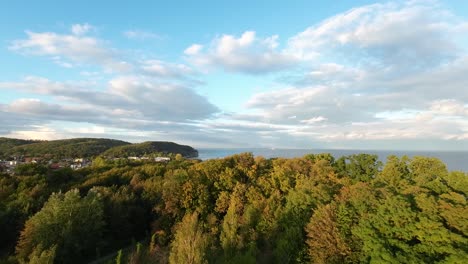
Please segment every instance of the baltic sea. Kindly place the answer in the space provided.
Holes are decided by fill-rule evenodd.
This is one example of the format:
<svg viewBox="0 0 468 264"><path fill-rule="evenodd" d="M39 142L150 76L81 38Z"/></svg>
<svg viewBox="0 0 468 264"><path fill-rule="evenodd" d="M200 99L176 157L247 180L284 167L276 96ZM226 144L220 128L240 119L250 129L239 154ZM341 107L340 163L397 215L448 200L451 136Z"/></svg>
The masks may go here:
<svg viewBox="0 0 468 264"><path fill-rule="evenodd" d="M256 156L262 156L266 158L281 157L286 158L301 157L307 154L330 153L336 158L343 156L362 153L372 154L376 154L381 161L385 162L388 156L395 155L400 157L405 155L409 157L420 156L435 157L440 159L446 164L449 171L456 170L468 172L468 152L462 151L458 152L442 151L395 151L363 150L358 150L320 149L281 149L259 148L245 148L233 149L211 148L199 148L199 158L203 160L217 158L221 158L232 155L245 152L251 152Z"/></svg>

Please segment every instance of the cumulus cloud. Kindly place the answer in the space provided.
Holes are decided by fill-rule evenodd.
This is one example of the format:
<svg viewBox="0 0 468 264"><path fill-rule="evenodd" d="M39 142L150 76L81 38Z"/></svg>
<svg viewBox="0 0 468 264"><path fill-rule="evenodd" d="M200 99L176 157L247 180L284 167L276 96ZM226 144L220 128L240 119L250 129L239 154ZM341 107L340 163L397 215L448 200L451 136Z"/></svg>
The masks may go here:
<svg viewBox="0 0 468 264"><path fill-rule="evenodd" d="M190 76L195 74L195 70L188 66L184 64L170 63L164 61L158 60L145 60L140 63L142 71L145 73L155 77L172 78L178 79L182 78L186 78Z"/></svg>
<svg viewBox="0 0 468 264"><path fill-rule="evenodd" d="M178 85L166 83L153 83L148 79L133 76L116 78L110 81L108 91L113 94L120 96L126 99L128 104L131 104L132 108L141 109L141 112L161 120L192 120L208 118L214 113L218 111L217 107L208 102L206 98L199 95L192 90L186 87Z"/></svg>
<svg viewBox="0 0 468 264"><path fill-rule="evenodd" d="M246 31L241 36L237 37L233 35L226 34L215 38L209 45L205 46L198 44L194 44L187 48L184 52L187 56L188 60L195 65L202 67L212 67L221 66L227 71L248 73L251 74L256 74L272 72L282 70L290 67L297 63L297 59L289 54L285 53L278 49L278 36L274 35L266 38L257 38L255 31Z"/></svg>
<svg viewBox="0 0 468 264"><path fill-rule="evenodd" d="M398 75L389 70L381 70L361 68L357 66L346 66L335 64L320 65L309 72L299 77L299 80L293 81L293 86L278 90L254 95L247 104L248 107L259 109L266 113L270 113L279 118L294 116L304 117L304 113L325 117L331 122L372 121L378 113L408 109L419 110L427 107L428 102L446 99L451 102L455 99L462 105L468 101L468 93L462 92L468 83L465 73L466 58L462 57L449 62L427 68L411 74L402 74Z"/></svg>
<svg viewBox="0 0 468 264"><path fill-rule="evenodd" d="M193 44L185 49L184 53L189 61L195 65L205 67L221 67L228 71L255 74L267 73L282 70L287 71L304 65L309 65L332 58L339 58L338 64L359 62L360 65L386 70L411 73L431 65L437 65L457 57L462 51L455 42L458 35L468 32L468 23L459 19L447 10L432 2L409 1L407 2L394 2L362 6L334 16L308 28L289 38L284 48L279 48L278 35L262 38L257 37L255 31L247 31L239 36L225 34L215 38L208 44ZM333 66L334 62L330 62L327 66Z"/></svg>
<svg viewBox="0 0 468 264"><path fill-rule="evenodd" d="M63 133L56 130L43 125L39 125L41 126L32 126L28 128L23 128L20 130L16 130L9 133L5 135L6 137L24 139L45 140L49 140L62 139L71 138L69 134Z"/></svg>
<svg viewBox="0 0 468 264"><path fill-rule="evenodd" d="M133 110L127 110L120 108L113 109L89 104L67 104L51 103L32 98L23 98L14 101L5 106L5 111L25 116L39 120L45 121L46 123L54 121L68 121L90 123L104 124L111 125L115 123L119 120L130 119L138 116L137 112Z"/></svg>
<svg viewBox="0 0 468 264"><path fill-rule="evenodd" d="M7 106L3 104L0 104L0 120L2 120L2 124L0 127L0 135L7 135L12 133L16 131L22 130L36 126L41 124L42 122L36 120L27 116L7 111Z"/></svg>
<svg viewBox="0 0 468 264"><path fill-rule="evenodd" d="M203 48L203 46L199 44L194 44L192 45L183 51L187 55L195 55L199 54L199 53Z"/></svg>
<svg viewBox="0 0 468 264"><path fill-rule="evenodd" d="M305 58L315 56L319 53L324 55L333 52L347 55L349 59L373 62L377 64L383 63L387 66L396 64L400 65L407 64L406 71L409 67L422 66L434 63L438 63L460 52L453 41L455 32L466 31L466 22L460 21L453 15L433 2L408 1L407 2L376 4L355 8L349 11L332 17L314 26L308 28L290 39L288 45L290 51L298 56ZM350 52L356 55L351 57Z"/></svg>
<svg viewBox="0 0 468 264"><path fill-rule="evenodd" d="M93 29L94 29L94 27L87 23L83 24L73 24L71 28L72 33L75 35L83 35L87 33Z"/></svg>
<svg viewBox="0 0 468 264"><path fill-rule="evenodd" d="M323 117L323 121L327 120L329 122L339 123L362 120L369 120L373 119L373 115L374 103L368 103L358 95L350 95L340 94L339 89L327 86L311 86L301 88L291 87L274 91L255 94L247 103L246 107L254 109L260 112L263 119L272 122L286 123L287 124L297 123L301 120L309 120L313 117L318 116ZM292 120L291 116L295 116Z"/></svg>
<svg viewBox="0 0 468 264"><path fill-rule="evenodd" d="M330 62L332 63L326 63L320 64L311 68L308 72L302 74L297 78L292 81L296 86L307 86L320 84L321 85L328 85L339 86L346 85L352 81L358 81L366 78L369 74L368 72L355 66L346 65Z"/></svg>
<svg viewBox="0 0 468 264"><path fill-rule="evenodd" d="M20 52L24 54L49 57L54 60L62 61L67 60L68 62L83 64L96 64L101 65L107 69L115 71L127 71L132 68L129 63L119 58L119 54L105 46L104 42L96 38L84 35L89 30L90 26L86 24L84 25L74 25L72 28L73 34L60 34L52 32L38 32L26 31L27 38L13 41L9 48L14 51Z"/></svg>
<svg viewBox="0 0 468 264"><path fill-rule="evenodd" d="M184 64L180 63L173 63L151 58L140 59L129 56L125 51L119 50L109 47L108 42L94 37L89 36L86 34L95 28L91 25L86 23L84 24L75 24L71 26L71 30L72 34L61 34L53 32L38 32L26 31L27 38L13 41L8 49L27 55L43 56L47 57L56 64L66 68L73 68L76 66L99 66L104 68L107 72L111 72L123 74L145 74L152 77L197 83L197 81L194 77L196 71ZM157 36L148 32L135 30L133 31L126 31L125 35L130 38L152 38Z"/></svg>
<svg viewBox="0 0 468 264"><path fill-rule="evenodd" d="M328 19L301 32L289 39L286 51L305 60L314 59L305 73L299 73L285 80L289 83L285 88L254 94L245 105L259 122L265 122L278 125L285 124L292 127L288 133L305 141L312 139L340 144L347 141L366 140L382 142L400 139L404 140L431 139L441 148L446 140L465 140L468 127L466 120L468 95L465 91L468 84L467 71L467 56L457 39L460 33L466 30L466 22L457 18L447 10L434 3L413 2L377 4L356 8Z"/></svg>
<svg viewBox="0 0 468 264"><path fill-rule="evenodd" d="M41 95L49 100L19 99L0 106L0 116L6 123L0 130L2 134L13 131L38 131L49 122L78 122L87 128L82 133L111 135L112 128L136 140L158 137L212 146L250 146L305 147L311 144L315 147L350 147L373 146L390 148L465 149L468 143L468 99L467 86L468 56L459 37L468 31L468 23L435 2L402 1L394 3L375 4L355 8L311 26L289 38L285 44L280 44L278 36L260 37L253 31L247 31L240 35L223 34L204 44L192 44L183 51L189 65L144 57L128 61L131 67L111 77L105 84L88 81L57 82L45 78L29 77L19 82L0 82L0 88L22 91L30 95ZM105 42L87 35L93 28L84 24L73 26L70 34L27 32L28 38L13 42L10 48L21 53L46 56L56 63L71 67L81 63L95 64L114 69L120 64L121 53L108 47ZM211 68L221 68L225 71L257 75L280 71L282 78L272 83L272 87L262 87L247 100L240 111L227 114L193 90L201 73L211 74ZM128 31L125 37L145 39L144 32Z"/></svg>
<svg viewBox="0 0 468 264"><path fill-rule="evenodd" d="M195 92L190 88L174 84L157 82L157 80L140 76L126 76L112 79L105 88L93 87L77 83L70 83L54 82L44 78L30 77L23 82L16 82L0 83L0 88L20 90L27 92L49 96L55 99L56 103L45 102L37 99L18 99L3 107L3 111L36 119L44 122L55 121L65 121L82 122L137 129L155 129L159 127L177 126L194 122L212 117L219 110L205 98Z"/></svg>
<svg viewBox="0 0 468 264"><path fill-rule="evenodd" d="M430 110L438 114L454 116L468 117L468 105L464 104L457 100L453 99L447 99L443 100L437 100L432 102L431 105Z"/></svg>

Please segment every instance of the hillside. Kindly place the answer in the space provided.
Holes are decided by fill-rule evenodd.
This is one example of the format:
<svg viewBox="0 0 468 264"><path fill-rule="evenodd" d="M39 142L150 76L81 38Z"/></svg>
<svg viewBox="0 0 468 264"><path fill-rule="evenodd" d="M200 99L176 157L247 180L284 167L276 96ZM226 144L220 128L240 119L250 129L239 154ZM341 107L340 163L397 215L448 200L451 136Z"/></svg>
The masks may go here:
<svg viewBox="0 0 468 264"><path fill-rule="evenodd" d="M142 155L154 153L169 153L176 154L178 153L185 157L198 157L198 151L191 147L186 145L180 145L172 142L154 141L149 141L147 142L134 144L115 147L110 149L106 151L102 154L103 156L114 157L143 156Z"/></svg>
<svg viewBox="0 0 468 264"><path fill-rule="evenodd" d="M46 156L50 158L63 158L86 157L91 157L101 155L112 157L117 157L140 156L147 154L163 153L168 154L168 153L175 154L179 153L185 157L198 157L198 151L189 146L176 144L172 142L156 141L151 141L134 144L119 140L100 138L80 138L57 140L47 141L27 140L8 138L0 138L0 158L6 158L12 156L35 156L39 157Z"/></svg>
<svg viewBox="0 0 468 264"><path fill-rule="evenodd" d="M4 144L0 145L0 156L24 155L25 156L47 156L52 158L79 157L89 157L96 156L113 147L131 144L127 142L118 140L97 138L77 138L73 139L69 139L48 141L32 141L21 144L22 141L15 139L5 139L4 142L12 142L8 144ZM9 147L10 146L16 142L17 146Z"/></svg>
<svg viewBox="0 0 468 264"><path fill-rule="evenodd" d="M0 156L2 155L3 151L9 150L15 147L23 145L41 142L42 141L34 140L27 140L10 138L0 137Z"/></svg>

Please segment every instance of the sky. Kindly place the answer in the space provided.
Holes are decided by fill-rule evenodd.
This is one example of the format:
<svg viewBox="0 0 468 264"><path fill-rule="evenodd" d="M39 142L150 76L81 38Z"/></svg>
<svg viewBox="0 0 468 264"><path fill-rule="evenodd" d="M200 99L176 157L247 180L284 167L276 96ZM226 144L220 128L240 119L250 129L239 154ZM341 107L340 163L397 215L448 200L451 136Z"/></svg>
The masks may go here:
<svg viewBox="0 0 468 264"><path fill-rule="evenodd" d="M30 139L58 139L80 137L104 137L136 142L152 140L172 141L200 148L243 148L264 147L285 148L467 151L468 146L468 5L463 1L240 1L19 1L0 2L0 136Z"/></svg>

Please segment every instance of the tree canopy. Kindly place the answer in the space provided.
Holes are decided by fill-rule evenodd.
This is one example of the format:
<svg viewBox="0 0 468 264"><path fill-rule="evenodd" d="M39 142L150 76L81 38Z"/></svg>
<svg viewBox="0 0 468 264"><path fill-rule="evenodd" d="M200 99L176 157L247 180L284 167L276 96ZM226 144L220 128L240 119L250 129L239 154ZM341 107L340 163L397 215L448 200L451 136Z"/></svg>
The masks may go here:
<svg viewBox="0 0 468 264"><path fill-rule="evenodd" d="M219 159L203 161L180 158L165 163L101 160L97 165L76 171L66 170L51 171L39 166L22 167L15 175L0 174L0 259L10 263L80 263L96 260L100 263L442 263L464 263L468 257L468 173L459 171L449 171L440 160L428 157L389 157L385 164L380 163L375 155L359 154L336 159L329 154L309 155L293 159L255 157L250 152Z"/></svg>
<svg viewBox="0 0 468 264"><path fill-rule="evenodd" d="M80 263L84 260L89 259L96 254L95 250L95 246L101 238L104 223L103 218L103 205L101 200L97 194L91 191L85 197L81 198L78 189L73 189L64 194L60 193L53 193L40 211L33 215L26 223L22 232L16 249L19 260L26 263L36 257L50 256L53 251L54 263Z"/></svg>

